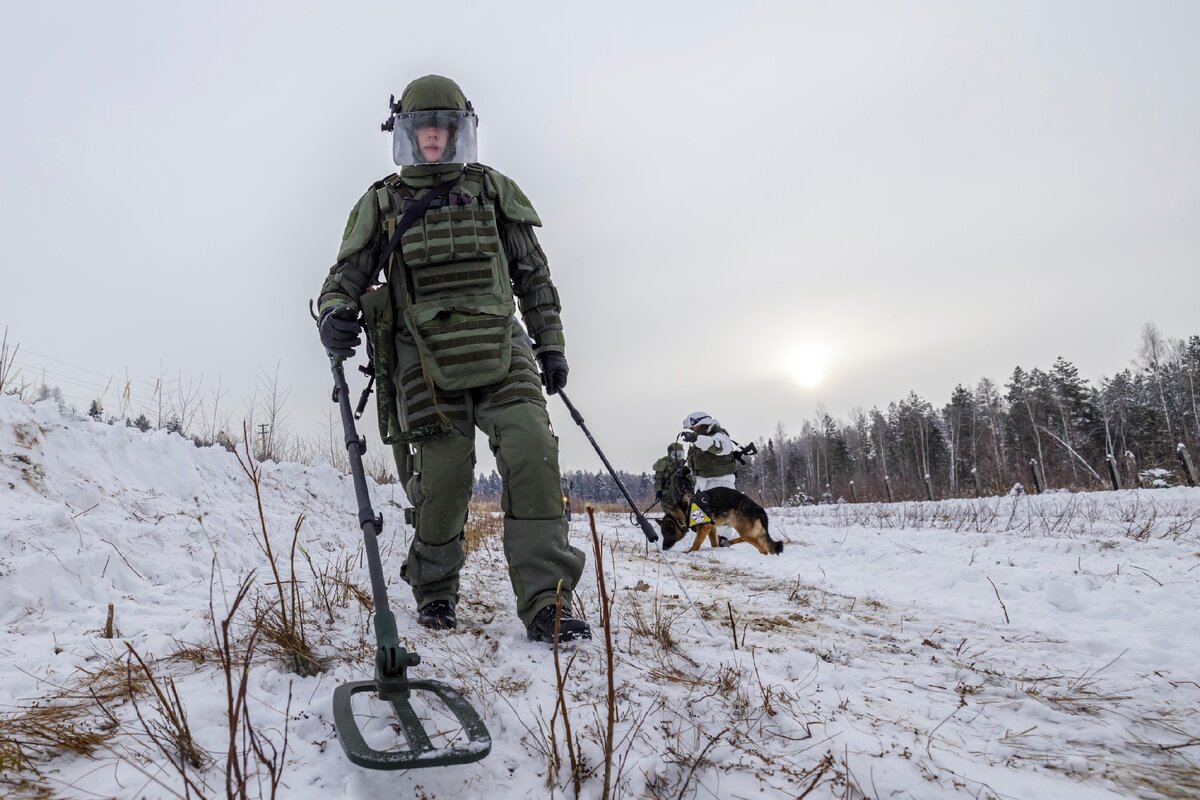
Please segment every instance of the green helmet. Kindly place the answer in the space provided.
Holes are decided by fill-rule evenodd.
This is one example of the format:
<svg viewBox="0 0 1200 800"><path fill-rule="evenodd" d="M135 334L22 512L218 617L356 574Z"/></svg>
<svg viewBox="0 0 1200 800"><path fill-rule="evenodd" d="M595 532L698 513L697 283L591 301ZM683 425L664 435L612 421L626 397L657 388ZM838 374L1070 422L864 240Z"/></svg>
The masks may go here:
<svg viewBox="0 0 1200 800"><path fill-rule="evenodd" d="M428 75L410 82L401 95L401 111L406 112L441 110L473 111L472 107L462 90L453 80L439 75Z"/></svg>
<svg viewBox="0 0 1200 800"><path fill-rule="evenodd" d="M392 96L390 103L392 114L381 128L393 132L393 160L401 166L442 163L466 163L477 161L477 121L472 105L458 85L448 78L437 75L428 75L413 81L404 89L398 104Z"/></svg>
<svg viewBox="0 0 1200 800"><path fill-rule="evenodd" d="M679 460L683 460L684 448L680 442L673 442L668 445L667 450L669 456L674 459Z"/></svg>

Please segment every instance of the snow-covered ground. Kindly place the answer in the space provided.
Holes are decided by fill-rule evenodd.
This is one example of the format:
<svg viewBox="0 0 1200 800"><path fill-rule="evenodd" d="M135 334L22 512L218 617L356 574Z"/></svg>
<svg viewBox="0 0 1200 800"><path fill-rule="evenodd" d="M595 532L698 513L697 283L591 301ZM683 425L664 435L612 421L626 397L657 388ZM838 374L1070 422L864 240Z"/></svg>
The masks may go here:
<svg viewBox="0 0 1200 800"><path fill-rule="evenodd" d="M624 515L597 517L614 617L616 712L611 773L612 796L707 798L1029 798L1200 797L1200 490L1172 489L927 503L772 509L772 532L787 543L782 556L766 558L748 546L665 554L706 622L701 624L663 560ZM50 402L31 406L0 397L0 794L82 798L225 797L229 741L226 684L212 641L240 583L253 569L257 578L233 630L235 662L253 603L264 608L279 597L264 551L254 487L234 456L220 448L198 449L179 437L64 417ZM551 650L527 641L517 620L499 540L487 541L468 558L456 632L435 634L416 626L410 594L396 575L411 532L400 521L400 490L376 488L376 506L385 514L384 559L402 642L424 658L412 677L441 679L460 689L481 712L494 740L491 755L474 765L388 773L366 771L347 762L332 730L330 702L335 685L371 677L372 636L365 604L349 587L367 587L351 485L329 466L266 463L260 473L265 520L281 576L306 605L307 634L329 669L309 678L288 671L263 641L248 671L249 714L267 745L287 745L277 796L287 798L575 796ZM583 797L602 796L607 683L603 631L563 657L568 714ZM149 733L166 742L163 706L138 670L126 641L165 688L173 684L198 750L188 786ZM374 744L394 737L386 720L364 701L362 723ZM590 561L579 607L595 625L600 604ZM53 749L64 733L93 734L85 755ZM574 543L591 552L588 518L580 513L571 528ZM270 796L261 771L248 796ZM108 604L114 606L114 637L104 638ZM27 762L19 771L14 740ZM444 721L431 710L430 729Z"/></svg>

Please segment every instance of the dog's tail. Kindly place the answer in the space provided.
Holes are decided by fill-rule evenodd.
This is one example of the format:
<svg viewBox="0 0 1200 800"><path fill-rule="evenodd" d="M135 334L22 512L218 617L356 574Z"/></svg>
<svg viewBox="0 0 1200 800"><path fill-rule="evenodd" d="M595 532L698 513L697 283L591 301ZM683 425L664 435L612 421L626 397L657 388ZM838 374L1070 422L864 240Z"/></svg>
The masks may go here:
<svg viewBox="0 0 1200 800"><path fill-rule="evenodd" d="M760 509L760 520L767 544L772 554L778 555L782 553L784 546L783 542L773 539L769 532L769 518L765 511Z"/></svg>

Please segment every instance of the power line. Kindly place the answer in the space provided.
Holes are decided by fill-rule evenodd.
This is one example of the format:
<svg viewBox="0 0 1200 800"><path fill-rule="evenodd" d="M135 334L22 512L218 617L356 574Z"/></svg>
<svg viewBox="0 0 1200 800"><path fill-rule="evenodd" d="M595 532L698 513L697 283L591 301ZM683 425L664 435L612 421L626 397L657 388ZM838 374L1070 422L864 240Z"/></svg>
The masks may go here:
<svg viewBox="0 0 1200 800"><path fill-rule="evenodd" d="M27 354L68 366L81 371L90 373L101 377L108 378L111 376L57 359L46 355L40 354L25 347L22 347L22 353Z"/></svg>
<svg viewBox="0 0 1200 800"><path fill-rule="evenodd" d="M84 388L90 388L104 391L106 387L101 386L98 384L82 380L64 373L27 363L22 360L17 360L12 363L20 370L24 370L36 376L49 376L57 381L63 381L77 385ZM111 388L111 382L108 387Z"/></svg>

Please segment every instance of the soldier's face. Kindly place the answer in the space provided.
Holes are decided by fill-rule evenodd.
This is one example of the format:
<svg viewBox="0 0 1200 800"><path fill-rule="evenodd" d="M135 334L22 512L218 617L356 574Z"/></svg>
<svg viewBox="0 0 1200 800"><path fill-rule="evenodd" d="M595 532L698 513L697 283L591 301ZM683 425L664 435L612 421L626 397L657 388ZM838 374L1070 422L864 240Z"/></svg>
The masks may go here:
<svg viewBox="0 0 1200 800"><path fill-rule="evenodd" d="M426 162L436 162L440 161L448 143L449 137L449 129L434 127L417 128L418 145Z"/></svg>

